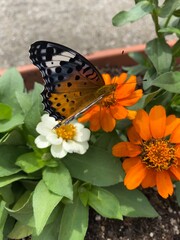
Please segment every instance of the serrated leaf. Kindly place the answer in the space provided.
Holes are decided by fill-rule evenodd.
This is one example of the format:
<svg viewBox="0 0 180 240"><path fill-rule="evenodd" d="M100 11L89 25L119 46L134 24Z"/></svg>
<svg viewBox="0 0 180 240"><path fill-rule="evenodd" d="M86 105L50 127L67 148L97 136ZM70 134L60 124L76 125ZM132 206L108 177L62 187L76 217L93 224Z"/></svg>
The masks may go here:
<svg viewBox="0 0 180 240"><path fill-rule="evenodd" d="M137 20L141 18L151 12L152 12L153 8L154 8L152 4L148 1L141 1L137 3L131 10L127 11L122 11L117 14L113 17L112 22L114 26L121 26L127 23L136 21Z"/></svg>
<svg viewBox="0 0 180 240"><path fill-rule="evenodd" d="M145 51L151 61L157 72L157 74L160 74L165 72L170 71L172 60L172 53L171 49L168 44L163 41L163 40L158 39L154 39L147 43L147 45Z"/></svg>
<svg viewBox="0 0 180 240"><path fill-rule="evenodd" d="M180 72L176 71L177 72L167 72L163 74L160 75L160 76L153 80L152 84L155 86L159 87L173 93L180 93Z"/></svg>
<svg viewBox="0 0 180 240"><path fill-rule="evenodd" d="M122 213L121 211L119 202L115 195L110 192L109 191L99 187L92 187L92 188L89 192L89 199L88 204L94 209L101 215L108 218L121 219L122 221Z"/></svg>
<svg viewBox="0 0 180 240"><path fill-rule="evenodd" d="M49 217L53 210L61 200L62 198L62 196L60 196L49 191L42 179L37 185L34 191L33 196L33 209L35 221L35 226L37 234L38 235L41 233L46 224Z"/></svg>
<svg viewBox="0 0 180 240"><path fill-rule="evenodd" d="M134 217L156 217L159 215L158 214L154 208L151 205L143 193L142 193L138 190L130 190L126 189L122 182L121 183L107 188L106 189L115 195L119 201L119 202L123 216Z"/></svg>
<svg viewBox="0 0 180 240"><path fill-rule="evenodd" d="M66 157L62 159L63 162L67 167L74 178L87 182L97 186L107 186L115 184L123 180L124 172L122 169L120 160L112 155L113 154L108 151L104 150L104 149L93 146L90 146L88 150L84 155L74 154L70 154Z"/></svg>
<svg viewBox="0 0 180 240"><path fill-rule="evenodd" d="M72 200L73 196L73 192L72 181L71 176L68 170L64 165L63 163L59 162L59 166L55 167L46 167L43 172L43 179L48 189L54 193L59 195L60 196L64 196Z"/></svg>
<svg viewBox="0 0 180 240"><path fill-rule="evenodd" d="M88 224L88 207L84 207L81 201L78 197L79 196L75 196L72 204L66 204L64 209L60 225L60 228L58 240L62 240L60 239L67 240L84 240L85 235L87 230Z"/></svg>

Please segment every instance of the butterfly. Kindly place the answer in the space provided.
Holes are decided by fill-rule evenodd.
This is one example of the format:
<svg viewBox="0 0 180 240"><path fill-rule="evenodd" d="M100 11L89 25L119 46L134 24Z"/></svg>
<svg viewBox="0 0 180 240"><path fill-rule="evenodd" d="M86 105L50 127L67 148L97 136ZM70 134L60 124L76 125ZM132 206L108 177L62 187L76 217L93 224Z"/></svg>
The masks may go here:
<svg viewBox="0 0 180 240"><path fill-rule="evenodd" d="M42 102L44 105L44 110L48 112L50 116L51 116L58 120L60 125L63 124L68 124L72 120L89 109L91 107L98 102L104 97L110 94L114 90L115 86L110 84L111 85L105 85L104 81L101 75L94 65L87 60L87 59L77 52L65 46L56 43L45 41L37 41L32 44L29 51L31 60L34 65L38 67L41 73L44 80L44 89L41 94L43 99Z"/></svg>

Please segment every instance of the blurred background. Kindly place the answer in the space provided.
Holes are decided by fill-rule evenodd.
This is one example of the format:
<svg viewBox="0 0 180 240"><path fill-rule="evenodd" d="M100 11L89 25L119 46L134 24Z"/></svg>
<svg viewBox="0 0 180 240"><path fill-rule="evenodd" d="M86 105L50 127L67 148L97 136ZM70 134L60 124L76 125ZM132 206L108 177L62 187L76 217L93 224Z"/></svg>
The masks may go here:
<svg viewBox="0 0 180 240"><path fill-rule="evenodd" d="M134 6L134 0L102 0L100 1L94 0L24 0L0 0L0 17L1 21L0 26L0 68L6 68L12 66L17 66L31 63L28 56L29 45L35 41L40 40L48 40L62 44L74 49L84 55L102 49L122 47L144 43L151 39L155 36L152 21L150 17L145 17L137 22L132 24L128 24L122 27L114 27L112 24L112 17L119 12L123 10L128 10Z"/></svg>

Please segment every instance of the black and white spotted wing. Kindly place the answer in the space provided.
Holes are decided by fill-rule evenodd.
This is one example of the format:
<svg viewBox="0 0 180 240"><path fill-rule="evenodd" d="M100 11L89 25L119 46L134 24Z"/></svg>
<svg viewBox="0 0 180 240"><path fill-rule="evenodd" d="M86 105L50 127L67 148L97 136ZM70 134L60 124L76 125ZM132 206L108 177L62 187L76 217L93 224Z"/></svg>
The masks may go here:
<svg viewBox="0 0 180 240"><path fill-rule="evenodd" d="M104 86L104 82L101 75L95 67L85 58L81 55L75 51L65 46L50 42L44 41L39 41L32 44L29 51L31 59L34 65L38 67L40 71L45 82L44 89L42 93L44 108L47 112L57 120L61 121L64 120L63 123L67 123L75 117L76 117L94 104L102 98L96 95L96 91L103 86Z"/></svg>

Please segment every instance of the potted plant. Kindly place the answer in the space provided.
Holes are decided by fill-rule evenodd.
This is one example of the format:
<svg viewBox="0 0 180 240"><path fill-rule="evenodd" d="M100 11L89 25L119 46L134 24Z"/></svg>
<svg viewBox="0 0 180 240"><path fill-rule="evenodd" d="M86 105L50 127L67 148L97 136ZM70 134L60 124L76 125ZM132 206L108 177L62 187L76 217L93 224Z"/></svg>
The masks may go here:
<svg viewBox="0 0 180 240"><path fill-rule="evenodd" d="M129 22L133 22L147 14L151 14L155 27L157 37L146 44L145 51L146 55L137 52L128 54L139 64L132 66L125 64L124 70L128 73L123 73L113 79L107 74L102 75L107 87L103 88L109 91L109 85L113 84L113 94L109 93L80 117L79 121L56 127L58 123L55 119L43 113L41 94L43 88L42 84L35 83L33 90L27 91L21 76L14 68L3 74L0 79L0 135L1 139L0 150L1 155L0 162L0 215L1 219L0 232L1 239L20 239L31 235L33 239L68 239L89 239L87 235L89 208L93 208L96 212L105 218L123 220L123 217L139 217L154 218L159 215L145 196L143 188L153 189L153 195L166 199L175 192L179 205L180 203L180 164L179 143L180 129L179 112L180 90L177 58L179 54L179 39L172 48L165 42L165 36L175 32L179 38L178 23L176 17L179 13L177 1L165 1L163 5L159 6L157 1L137 1L134 7L128 12L120 12L113 19L113 24L117 26ZM136 88L136 75L140 76L143 81L143 91ZM163 21L162 25L158 24L160 17ZM82 122L90 123L82 126ZM32 89L32 84L27 86ZM128 59L125 52L124 57Z"/></svg>

